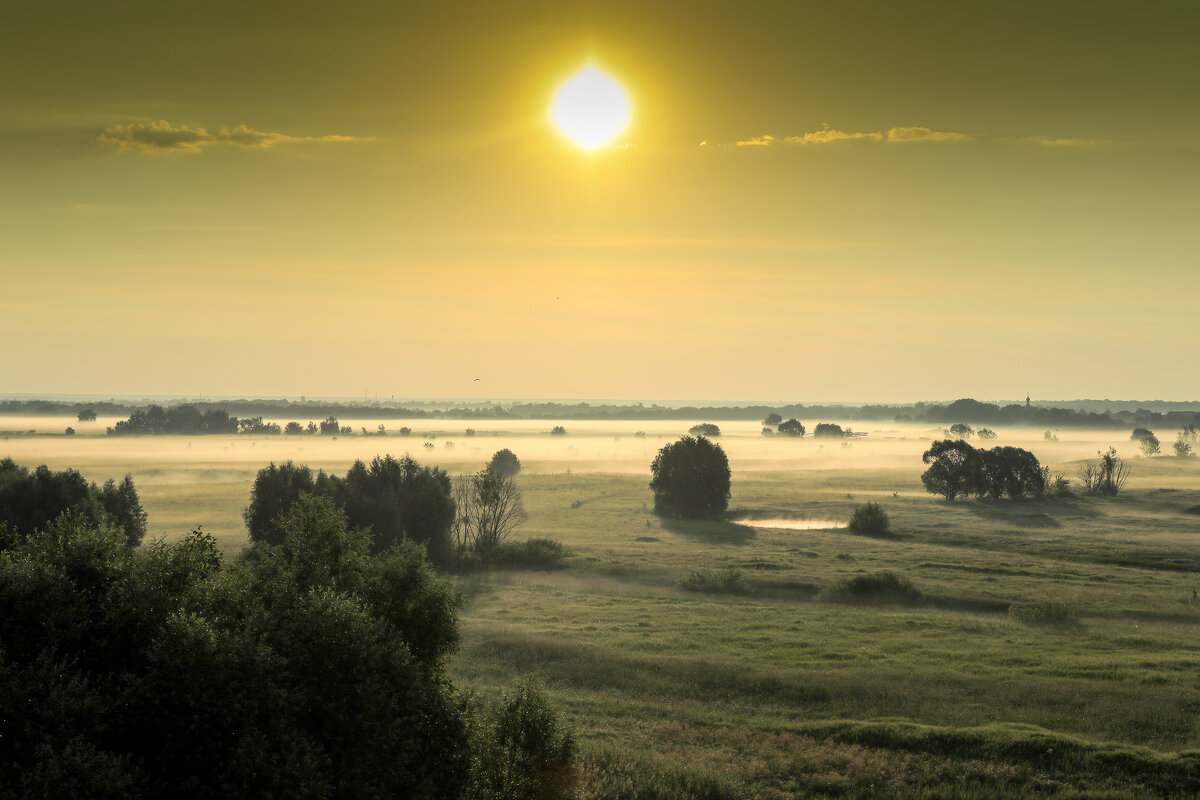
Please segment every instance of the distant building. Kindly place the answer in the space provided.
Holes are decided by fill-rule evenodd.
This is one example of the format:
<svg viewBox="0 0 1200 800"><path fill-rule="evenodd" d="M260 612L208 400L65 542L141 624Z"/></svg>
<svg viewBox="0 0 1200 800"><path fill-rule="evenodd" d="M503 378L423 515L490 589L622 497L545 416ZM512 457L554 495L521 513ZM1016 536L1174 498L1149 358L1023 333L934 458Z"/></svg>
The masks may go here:
<svg viewBox="0 0 1200 800"><path fill-rule="evenodd" d="M1031 407L1030 396L1027 394L1026 402L1025 405L1027 408Z"/></svg>

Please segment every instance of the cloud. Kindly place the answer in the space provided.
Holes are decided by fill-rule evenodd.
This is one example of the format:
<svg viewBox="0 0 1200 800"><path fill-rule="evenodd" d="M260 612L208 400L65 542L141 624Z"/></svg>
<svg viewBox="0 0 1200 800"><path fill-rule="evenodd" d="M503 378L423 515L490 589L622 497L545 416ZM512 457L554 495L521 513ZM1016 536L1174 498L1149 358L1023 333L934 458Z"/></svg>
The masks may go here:
<svg viewBox="0 0 1200 800"><path fill-rule="evenodd" d="M837 141L866 139L876 141L880 141L884 138L881 132L849 132L826 128L819 131L811 132L796 136L786 136L784 141L789 144L800 145L822 144Z"/></svg>
<svg viewBox="0 0 1200 800"><path fill-rule="evenodd" d="M156 153L179 152L197 153L210 146L219 145L265 149L281 143L335 143L372 141L373 139L339 135L313 136L293 136L281 133L257 131L243 124L231 129L223 127L215 132L183 125L174 125L164 120L149 123L136 123L111 125L101 133L99 141L116 145L120 151L131 150Z"/></svg>
<svg viewBox="0 0 1200 800"><path fill-rule="evenodd" d="M1041 136L1033 136L1029 137L1025 137L1021 140L1051 147L1091 147L1100 143L1099 140L1088 139L1056 138Z"/></svg>
<svg viewBox="0 0 1200 800"><path fill-rule="evenodd" d="M740 140L735 143L739 147L761 147L770 146L776 139L770 135L763 135L747 140Z"/></svg>
<svg viewBox="0 0 1200 800"><path fill-rule="evenodd" d="M933 130L926 127L916 126L914 127L894 127L888 130L886 136L888 142L933 142L966 141L975 138L968 134L955 132Z"/></svg>

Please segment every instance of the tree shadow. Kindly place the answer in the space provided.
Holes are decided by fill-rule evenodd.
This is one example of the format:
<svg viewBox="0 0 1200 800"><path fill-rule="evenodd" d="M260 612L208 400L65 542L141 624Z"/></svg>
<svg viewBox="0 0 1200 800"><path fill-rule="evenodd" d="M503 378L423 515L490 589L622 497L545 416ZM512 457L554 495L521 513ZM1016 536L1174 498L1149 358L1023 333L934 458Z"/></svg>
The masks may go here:
<svg viewBox="0 0 1200 800"><path fill-rule="evenodd" d="M682 519L666 517L659 517L660 523L665 530L689 537L695 540L709 543L743 545L756 536L756 529L750 526L742 525L726 520L714 520Z"/></svg>
<svg viewBox="0 0 1200 800"><path fill-rule="evenodd" d="M1052 500L976 500L965 503L963 507L977 516L997 521L1019 528L1042 529L1053 529L1063 527L1058 518L1101 517L1103 512L1089 504L1080 503L1077 498L1063 498Z"/></svg>

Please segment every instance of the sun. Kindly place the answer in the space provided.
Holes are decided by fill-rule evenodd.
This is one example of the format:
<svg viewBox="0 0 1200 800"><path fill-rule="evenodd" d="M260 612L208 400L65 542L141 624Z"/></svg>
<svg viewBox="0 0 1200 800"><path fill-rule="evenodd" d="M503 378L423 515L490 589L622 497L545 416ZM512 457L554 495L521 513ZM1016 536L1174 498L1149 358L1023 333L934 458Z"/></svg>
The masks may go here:
<svg viewBox="0 0 1200 800"><path fill-rule="evenodd" d="M610 142L628 127L633 112L628 96L616 81L595 67L587 67L571 77L561 85L554 96L549 113L551 122L562 135L584 150L593 151Z"/></svg>

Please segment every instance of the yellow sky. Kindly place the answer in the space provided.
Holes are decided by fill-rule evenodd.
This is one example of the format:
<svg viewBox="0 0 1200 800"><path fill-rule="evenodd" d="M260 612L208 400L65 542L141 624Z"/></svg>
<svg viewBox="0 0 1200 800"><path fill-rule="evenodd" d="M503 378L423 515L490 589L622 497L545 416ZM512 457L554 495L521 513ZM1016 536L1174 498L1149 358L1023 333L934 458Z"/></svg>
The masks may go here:
<svg viewBox="0 0 1200 800"><path fill-rule="evenodd" d="M422 396L904 400L934 397L1200 397L1193 275L1197 266L1199 55L1190 38L1199 14L1187 3L882 3L494 4L296 3L286 14L265 5L216 2L201 8L122 2L106 7L70 2L17 8L0 38L0 115L0 392ZM547 123L552 91L585 64L598 64L630 92L634 122L612 146L586 154Z"/></svg>

